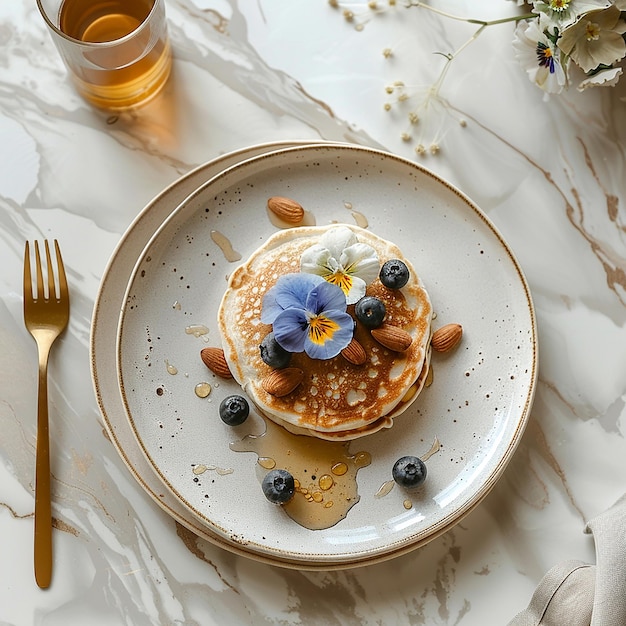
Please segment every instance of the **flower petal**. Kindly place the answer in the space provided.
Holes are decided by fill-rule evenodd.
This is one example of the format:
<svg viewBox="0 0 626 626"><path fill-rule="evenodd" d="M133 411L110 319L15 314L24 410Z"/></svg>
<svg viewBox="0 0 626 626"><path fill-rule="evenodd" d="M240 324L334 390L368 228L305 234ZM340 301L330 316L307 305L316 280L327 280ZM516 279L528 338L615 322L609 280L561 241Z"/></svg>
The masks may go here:
<svg viewBox="0 0 626 626"><path fill-rule="evenodd" d="M328 359L337 356L351 341L354 327L352 317L347 313L335 310L326 310L322 314L311 319L304 341L304 349L308 356L315 359Z"/></svg>
<svg viewBox="0 0 626 626"><path fill-rule="evenodd" d="M340 258L340 263L346 273L360 278L367 284L373 282L378 276L380 269L380 264L377 253L370 245L362 243L357 243L345 248Z"/></svg>
<svg viewBox="0 0 626 626"><path fill-rule="evenodd" d="M304 308L309 291L324 280L321 277L311 274L292 273L281 276L276 283L265 295L263 299L261 317L261 321L266 324L272 324L277 316L284 310L293 307Z"/></svg>
<svg viewBox="0 0 626 626"><path fill-rule="evenodd" d="M335 273L337 267L337 262L332 255L331 251L319 244L314 244L302 253L300 266L301 272L324 276Z"/></svg>
<svg viewBox="0 0 626 626"><path fill-rule="evenodd" d="M341 288L329 282L324 281L312 288L309 293L306 302L305 307L307 311L314 315L318 315L322 312L330 309L342 312L346 312L346 298Z"/></svg>
<svg viewBox="0 0 626 626"><path fill-rule="evenodd" d="M309 316L304 310L297 308L290 308L282 311L275 319L273 323L273 328L274 336L278 344L284 349L290 352L303 352L305 348L305 341L307 337L309 322Z"/></svg>
<svg viewBox="0 0 626 626"><path fill-rule="evenodd" d="M615 86L623 72L622 67L617 68L612 68L598 72L581 82L578 87L578 91L583 91L588 88L599 86Z"/></svg>
<svg viewBox="0 0 626 626"><path fill-rule="evenodd" d="M354 304L360 300L366 294L366 290L367 286L366 282L357 276L352 276L351 285L350 289L345 296L347 304Z"/></svg>
<svg viewBox="0 0 626 626"><path fill-rule="evenodd" d="M533 12L545 16L548 20L547 24L549 28L556 27L560 30L574 23L583 15L591 11L607 8L611 5L610 0L570 0L566 3L554 2L550 0L534 0L533 5L534 5Z"/></svg>
<svg viewBox="0 0 626 626"><path fill-rule="evenodd" d="M320 239L320 245L321 245L329 250L334 258L339 260L344 249L358 242L356 234L352 230L345 226L339 226L325 232Z"/></svg>

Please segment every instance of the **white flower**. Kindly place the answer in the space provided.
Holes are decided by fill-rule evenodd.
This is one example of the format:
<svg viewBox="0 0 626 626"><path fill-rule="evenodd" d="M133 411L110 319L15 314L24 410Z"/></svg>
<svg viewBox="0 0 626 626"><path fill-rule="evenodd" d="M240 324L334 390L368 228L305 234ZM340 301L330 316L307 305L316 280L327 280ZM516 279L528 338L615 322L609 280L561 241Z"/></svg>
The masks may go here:
<svg viewBox="0 0 626 626"><path fill-rule="evenodd" d="M540 25L540 19L529 22L519 23L516 29L513 44L518 59L526 71L531 81L537 85L547 93L554 94L560 93L567 84L567 60L563 61L561 52L545 34Z"/></svg>
<svg viewBox="0 0 626 626"><path fill-rule="evenodd" d="M550 26L555 26L561 29L575 22L580 16L589 11L607 8L612 4L609 0L536 0L534 3L534 12L545 15L550 20Z"/></svg>
<svg viewBox="0 0 626 626"><path fill-rule="evenodd" d="M581 82L578 87L578 91L583 91L588 88L600 86L615 86L623 72L622 67L616 67L603 70L594 74Z"/></svg>
<svg viewBox="0 0 626 626"><path fill-rule="evenodd" d="M305 250L301 258L301 271L321 276L327 281L340 287L346 296L347 304L354 304L365 295L366 286L378 277L380 266L376 252L370 245L359 242L355 233L347 227L340 226L329 230L320 238L320 242Z"/></svg>
<svg viewBox="0 0 626 626"><path fill-rule="evenodd" d="M558 42L559 48L566 54L570 56L575 63L581 67L584 72L588 72L601 66L608 66L626 56L626 44L622 36L626 29L626 22L622 20L620 11L616 6L612 6L607 9L592 11L585 14L575 23L563 30L562 35Z"/></svg>

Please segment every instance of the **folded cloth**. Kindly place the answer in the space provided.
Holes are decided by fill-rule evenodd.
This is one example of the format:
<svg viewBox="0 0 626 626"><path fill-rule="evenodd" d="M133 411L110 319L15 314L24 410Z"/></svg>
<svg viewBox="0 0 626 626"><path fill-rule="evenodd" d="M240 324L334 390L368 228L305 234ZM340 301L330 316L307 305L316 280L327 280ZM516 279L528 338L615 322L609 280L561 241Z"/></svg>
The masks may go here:
<svg viewBox="0 0 626 626"><path fill-rule="evenodd" d="M510 626L626 626L626 494L608 510L588 522L584 532L593 533L596 550L596 565L575 561L567 561L553 567L540 582L532 597L529 606L510 622Z"/></svg>

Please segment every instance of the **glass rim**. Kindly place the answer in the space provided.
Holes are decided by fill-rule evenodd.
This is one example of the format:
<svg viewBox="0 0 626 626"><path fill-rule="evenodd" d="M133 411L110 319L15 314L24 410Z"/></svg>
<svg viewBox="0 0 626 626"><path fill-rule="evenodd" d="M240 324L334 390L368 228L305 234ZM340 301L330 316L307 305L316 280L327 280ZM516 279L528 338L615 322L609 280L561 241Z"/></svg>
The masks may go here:
<svg viewBox="0 0 626 626"><path fill-rule="evenodd" d="M136 36L137 33L144 29L158 6L162 4L165 0L152 0L152 6L149 12L141 23L134 29L122 37L110 41L96 42L84 41L71 36L61 30L57 24L52 21L47 11L43 5L43 0L36 0L37 5L40 13L49 28L58 36L73 45L90 48L103 48L116 46L129 40ZM62 0L59 5L60 8L65 0Z"/></svg>

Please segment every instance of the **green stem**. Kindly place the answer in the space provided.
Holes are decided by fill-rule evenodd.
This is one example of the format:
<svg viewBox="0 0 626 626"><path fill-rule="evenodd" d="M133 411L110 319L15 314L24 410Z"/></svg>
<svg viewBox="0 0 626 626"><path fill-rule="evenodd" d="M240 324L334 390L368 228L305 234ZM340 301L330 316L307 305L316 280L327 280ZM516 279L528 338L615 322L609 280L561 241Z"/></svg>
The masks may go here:
<svg viewBox="0 0 626 626"><path fill-rule="evenodd" d="M493 20L482 20L454 15L440 9L438 9L418 0L409 0L407 7L414 7L423 8L437 14L447 18L472 24L477 24L484 27L506 23L522 21L528 19L532 19L537 17L537 15L533 13L528 13L501 18Z"/></svg>
<svg viewBox="0 0 626 626"><path fill-rule="evenodd" d="M469 18L452 18L457 19L464 20L468 23L475 24L479 24L483 26L489 26L496 25L513 22L517 22L525 20L537 18L537 15L532 13L527 13L519 15L511 16L488 21Z"/></svg>
<svg viewBox="0 0 626 626"><path fill-rule="evenodd" d="M447 73L452 62L460 53L474 41L475 41L482 32L489 24L482 24L467 41L463 44L454 52L445 56L446 58L446 62L441 72L439 77L433 85L433 94L438 94L447 74Z"/></svg>

